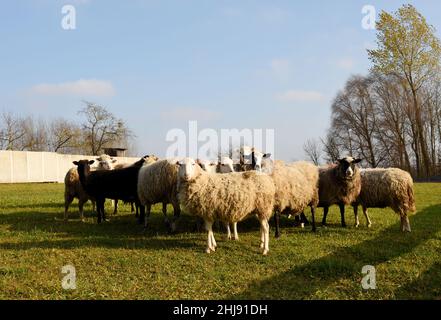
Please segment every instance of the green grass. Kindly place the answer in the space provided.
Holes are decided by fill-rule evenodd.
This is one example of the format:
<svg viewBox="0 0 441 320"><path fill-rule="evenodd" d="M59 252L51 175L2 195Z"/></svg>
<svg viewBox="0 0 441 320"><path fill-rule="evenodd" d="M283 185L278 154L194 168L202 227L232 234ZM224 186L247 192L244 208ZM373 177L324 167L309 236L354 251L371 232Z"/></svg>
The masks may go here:
<svg viewBox="0 0 441 320"><path fill-rule="evenodd" d="M276 241L271 230L269 257L259 255L259 226L257 220L251 219L239 224L240 242L226 241L224 231L215 233L219 249L213 254L205 254L206 233L191 233L196 218L184 214L180 220L177 234L167 235L159 205L154 208L149 231L144 235L128 205L121 205L121 213L115 216L109 215L112 221L98 225L91 213L91 205L86 206L87 221L83 223L79 220L76 200L72 205L70 219L67 223L63 222L63 185L51 184L0 185L0 299L311 299L441 299L441 184L415 184L418 212L410 218L412 234L404 234L399 231L399 218L389 209L371 209L372 229L366 229L362 215L360 229L353 228L353 209L347 208L348 229L339 227L339 215L335 206L329 213L329 228L319 227L315 235L309 229L292 228L292 220L282 219L282 237ZM77 290L66 291L61 288L61 267L68 264L75 265L77 274ZM377 273L377 289L366 291L360 287L362 265L375 265ZM319 208L318 221L323 212ZM111 213L110 202L106 211Z"/></svg>

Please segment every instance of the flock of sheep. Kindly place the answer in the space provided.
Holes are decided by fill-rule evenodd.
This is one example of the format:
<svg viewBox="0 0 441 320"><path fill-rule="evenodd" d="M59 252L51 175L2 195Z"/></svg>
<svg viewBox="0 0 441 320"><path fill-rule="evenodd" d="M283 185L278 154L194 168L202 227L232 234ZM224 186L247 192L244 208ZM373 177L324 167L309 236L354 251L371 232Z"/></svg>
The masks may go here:
<svg viewBox="0 0 441 320"><path fill-rule="evenodd" d="M116 214L118 199L132 204L132 211L136 210L139 221L147 227L152 204L162 203L167 226L171 231L175 231L181 208L201 218L208 233L206 253L214 252L217 246L212 227L215 221L220 221L225 225L229 239L238 239L237 223L251 216L256 216L260 223L261 238L260 247L265 256L269 250L269 220L274 215L276 237L280 236L279 225L280 215L292 215L304 222L308 221L303 213L307 206L311 208L312 231L315 231L315 212L317 207L324 207L324 212L322 224L325 225L329 206L336 204L340 207L342 227L346 225L344 217L345 205L353 205L356 224L358 228L357 208L361 204L368 228L371 224L367 209L374 207L384 208L389 206L401 217L401 231L411 231L407 213L416 211L412 177L408 172L395 168L377 169L360 169L357 164L362 160L348 156L322 168L304 161L289 163L277 160L273 161L270 154L266 154L250 147L242 147L238 150L240 160L236 164L230 157L223 157L215 162L190 159L159 159L154 156L146 156L133 164L115 164L115 160L105 154L94 160L82 160L73 162L76 166L68 171L65 178L65 221L68 217L68 207L74 198L78 198L80 216L83 220L83 204L91 199L96 208L98 223L106 219L104 204L106 199L114 200ZM167 204L173 204L174 215L171 221L167 216Z"/></svg>

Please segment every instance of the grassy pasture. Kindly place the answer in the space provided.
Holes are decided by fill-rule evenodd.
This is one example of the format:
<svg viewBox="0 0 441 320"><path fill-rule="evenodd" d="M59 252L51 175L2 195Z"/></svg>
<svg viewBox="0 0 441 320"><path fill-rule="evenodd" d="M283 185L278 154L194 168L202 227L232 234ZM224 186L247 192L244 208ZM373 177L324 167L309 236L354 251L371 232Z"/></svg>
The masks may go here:
<svg viewBox="0 0 441 320"><path fill-rule="evenodd" d="M178 233L171 235L166 233L160 206L154 206L149 230L144 234L130 211L130 205L121 205L119 215L108 215L112 221L98 225L91 213L91 204L86 205L87 221L83 223L79 219L76 200L71 207L70 221L63 223L63 184L19 184L14 185L0 185L0 299L401 299L441 299L441 184L416 184L417 213L410 218L412 234L402 234L399 230L399 218L389 209L370 209L373 226L367 230L362 213L360 217L361 226L357 229L353 227L353 209L347 208L348 228L340 228L338 208L333 206L329 214L329 226L325 228L319 226L316 234L311 233L309 226L304 229L291 227L293 221L282 217L282 237L276 240L271 228L269 257L259 255L259 223L253 218L239 224L240 241L227 241L223 230L215 233L219 249L213 254L205 254L206 234L191 232L196 218L183 213L178 226ZM61 288L61 267L68 264L75 265L77 276L77 289L69 292ZM360 287L362 265L375 265L377 276L377 289L366 291ZM318 209L318 221L322 216L322 210ZM111 212L110 201L106 211Z"/></svg>

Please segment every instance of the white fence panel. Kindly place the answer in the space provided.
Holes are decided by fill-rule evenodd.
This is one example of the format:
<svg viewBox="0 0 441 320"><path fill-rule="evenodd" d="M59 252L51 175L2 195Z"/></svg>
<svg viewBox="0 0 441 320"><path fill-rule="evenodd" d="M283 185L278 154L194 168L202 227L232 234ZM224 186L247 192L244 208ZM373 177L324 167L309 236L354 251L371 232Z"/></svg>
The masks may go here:
<svg viewBox="0 0 441 320"><path fill-rule="evenodd" d="M65 175L70 168L74 167L73 162L83 159L95 159L96 156L73 155L69 155L45 152L11 151L0 151L0 183L20 183L43 182L56 182L63 183ZM135 157L114 157L118 163L132 163L140 159Z"/></svg>

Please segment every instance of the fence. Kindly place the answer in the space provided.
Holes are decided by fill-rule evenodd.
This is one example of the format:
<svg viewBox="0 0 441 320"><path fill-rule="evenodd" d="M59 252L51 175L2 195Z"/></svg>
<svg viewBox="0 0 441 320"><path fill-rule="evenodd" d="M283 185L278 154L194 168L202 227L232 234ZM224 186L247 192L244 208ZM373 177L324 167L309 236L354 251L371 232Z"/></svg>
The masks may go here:
<svg viewBox="0 0 441 320"><path fill-rule="evenodd" d="M95 159L97 156L70 155L47 152L8 151L0 151L0 183L19 183L42 182L54 182L63 183L67 171L74 166L72 162L82 159ZM120 157L113 157L120 163L131 163L136 161L140 158Z"/></svg>

